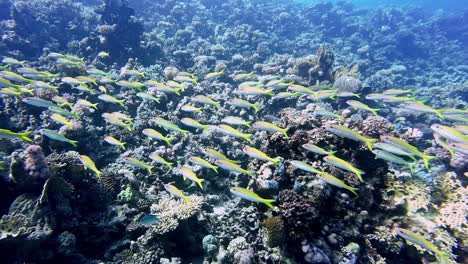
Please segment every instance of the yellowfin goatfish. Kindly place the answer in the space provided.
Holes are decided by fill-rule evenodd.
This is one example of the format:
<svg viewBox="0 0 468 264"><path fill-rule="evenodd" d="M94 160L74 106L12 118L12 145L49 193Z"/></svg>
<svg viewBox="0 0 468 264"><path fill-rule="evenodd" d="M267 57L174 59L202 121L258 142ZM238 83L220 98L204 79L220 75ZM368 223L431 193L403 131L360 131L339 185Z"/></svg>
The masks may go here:
<svg viewBox="0 0 468 264"><path fill-rule="evenodd" d="M320 90L322 91L318 91L314 92L313 98L317 101L320 100L327 99L329 98L334 100L336 95L336 91L334 90Z"/></svg>
<svg viewBox="0 0 468 264"><path fill-rule="evenodd" d="M125 69L122 71L122 75L133 76L137 76L144 77L144 73L143 73L139 71L133 70Z"/></svg>
<svg viewBox="0 0 468 264"><path fill-rule="evenodd" d="M249 138L253 135L249 134L245 134L228 125L225 125L224 124L216 126L216 130L226 135L242 138L246 140L251 143L252 143L252 140Z"/></svg>
<svg viewBox="0 0 468 264"><path fill-rule="evenodd" d="M261 88L250 86L244 86L246 87L239 88L233 92L236 94L249 95L253 96L256 95L268 95L273 96L272 89L268 90L263 89Z"/></svg>
<svg viewBox="0 0 468 264"><path fill-rule="evenodd" d="M149 156L152 160L160 164L161 164L168 166L171 170L173 163L167 161L159 155L155 153L151 153Z"/></svg>
<svg viewBox="0 0 468 264"><path fill-rule="evenodd" d="M416 92L410 89L406 90L398 89L388 89L384 91L383 90L382 94L387 95L399 95L411 93L415 93Z"/></svg>
<svg viewBox="0 0 468 264"><path fill-rule="evenodd" d="M34 80L33 85L39 88L48 89L55 90L53 91L58 92L58 88L57 86L53 86L42 81L35 81Z"/></svg>
<svg viewBox="0 0 468 264"><path fill-rule="evenodd" d="M27 61L20 61L16 59L9 57L5 57L2 59L2 63L4 63L12 65L22 65Z"/></svg>
<svg viewBox="0 0 468 264"><path fill-rule="evenodd" d="M98 170L95 164L88 156L84 155L80 155L79 158L80 161L83 165L85 169L89 169L95 173L100 180L100 177L101 171Z"/></svg>
<svg viewBox="0 0 468 264"><path fill-rule="evenodd" d="M203 78L207 80L216 78L224 74L224 70L221 70L223 71L209 73L204 76L205 77Z"/></svg>
<svg viewBox="0 0 468 264"><path fill-rule="evenodd" d="M251 127L250 122L245 121L238 117L230 116L228 116L224 118L223 117L222 122L226 123L230 125L244 125L250 128Z"/></svg>
<svg viewBox="0 0 468 264"><path fill-rule="evenodd" d="M447 146L456 152L461 153L465 155L468 155L468 143L451 143Z"/></svg>
<svg viewBox="0 0 468 264"><path fill-rule="evenodd" d="M456 143L468 143L468 136L465 135L461 133L455 129L451 127L445 126L438 124L433 124L432 126L431 124L431 129L436 133L445 138Z"/></svg>
<svg viewBox="0 0 468 264"><path fill-rule="evenodd" d="M105 141L110 144L112 145L119 146L124 150L126 150L125 146L123 146L127 143L125 142L121 142L113 137L111 136L107 136L104 138L104 142Z"/></svg>
<svg viewBox="0 0 468 264"><path fill-rule="evenodd" d="M57 113L53 113L51 116L51 119L56 122L60 124L68 126L71 129L73 129L71 125L73 124L73 121L69 121L63 116Z"/></svg>
<svg viewBox="0 0 468 264"><path fill-rule="evenodd" d="M112 112L111 115L121 120L123 120L131 123L133 119L134 118L131 118L124 114L119 112Z"/></svg>
<svg viewBox="0 0 468 264"><path fill-rule="evenodd" d="M452 128L456 129L459 132L465 135L468 135L468 126L464 125L457 125Z"/></svg>
<svg viewBox="0 0 468 264"><path fill-rule="evenodd" d="M98 53L97 56L98 57L102 58L106 58L110 57L109 53L105 52L106 51L102 51Z"/></svg>
<svg viewBox="0 0 468 264"><path fill-rule="evenodd" d="M322 171L318 171L318 177L327 183L333 185L337 187L346 189L353 193L353 194L357 195L356 191L359 189L355 188L354 188L346 184L341 180L328 173Z"/></svg>
<svg viewBox="0 0 468 264"><path fill-rule="evenodd" d="M251 73L245 73L237 74L232 78L236 81L241 81L251 76L254 76L254 72L249 72Z"/></svg>
<svg viewBox="0 0 468 264"><path fill-rule="evenodd" d="M447 142L445 138L441 138L443 137L436 133L433 133L434 139L436 143L437 144L447 150L451 155L453 158L455 155L455 151L451 148L449 147Z"/></svg>
<svg viewBox="0 0 468 264"><path fill-rule="evenodd" d="M383 142L393 145L405 151L422 158L427 169L429 168L429 160L436 158L433 156L429 156L424 154L415 147L400 139L392 136L385 135L380 137Z"/></svg>
<svg viewBox="0 0 468 264"><path fill-rule="evenodd" d="M196 174L189 168L185 166L182 166L179 170L179 171L182 175L184 180L188 179L192 181L197 183L200 187L202 190L203 188L202 182L205 180L203 179L198 178Z"/></svg>
<svg viewBox="0 0 468 264"><path fill-rule="evenodd" d="M36 97L25 97L27 98L23 98L22 101L23 102L27 104L32 105L38 107L42 107L47 108L51 107L56 106L53 102Z"/></svg>
<svg viewBox="0 0 468 264"><path fill-rule="evenodd" d="M179 121L185 125L196 128L199 128L205 130L210 126L208 125L204 125L197 121L191 118L183 118Z"/></svg>
<svg viewBox="0 0 468 264"><path fill-rule="evenodd" d="M172 195L181 198L183 198L188 205L190 205L190 198L183 194L183 192L176 187L172 185L168 184L165 184L164 186L165 190L169 192Z"/></svg>
<svg viewBox="0 0 468 264"><path fill-rule="evenodd" d="M170 142L171 138L165 137L160 133L159 132L154 130L155 129L146 128L148 129L143 129L142 133L147 136L150 140L153 139L164 141L169 145L171 146L171 144Z"/></svg>
<svg viewBox="0 0 468 264"><path fill-rule="evenodd" d="M339 92L335 95L340 98L352 97L356 97L360 98L360 95L355 93L349 92L343 91L345 92Z"/></svg>
<svg viewBox="0 0 468 264"><path fill-rule="evenodd" d="M217 107L219 110L220 106L220 103L214 100L207 96L202 95L198 95L190 99L194 102L195 102L203 104L213 105Z"/></svg>
<svg viewBox="0 0 468 264"><path fill-rule="evenodd" d="M301 85L289 85L287 89L293 92L297 92L304 95L314 95L315 93L315 92L308 88Z"/></svg>
<svg viewBox="0 0 468 264"><path fill-rule="evenodd" d="M74 86L73 88L84 92L88 92L93 95L95 94L94 90L89 88L88 86L84 85L77 85L79 86Z"/></svg>
<svg viewBox="0 0 468 264"><path fill-rule="evenodd" d="M325 161L333 166L340 168L347 171L355 173L361 182L363 181L362 176L365 172L354 167L353 165L346 161L335 156L328 156L324 157L324 159Z"/></svg>
<svg viewBox="0 0 468 264"><path fill-rule="evenodd" d="M106 94L102 94L98 96L99 99L105 102L112 103L117 103L124 107L124 99L120 100L110 95Z"/></svg>
<svg viewBox="0 0 468 264"><path fill-rule="evenodd" d="M86 70L89 75L96 76L100 76L105 77L109 76L109 73L107 73L101 70L94 68L90 68Z"/></svg>
<svg viewBox="0 0 468 264"><path fill-rule="evenodd" d="M339 125L327 125L324 129L336 135L354 140L359 141L366 143L367 147L372 151L372 143L378 141L377 139L373 139L365 137L360 134L356 131L350 129L346 127Z"/></svg>
<svg viewBox="0 0 468 264"><path fill-rule="evenodd" d="M152 173L152 169L153 167L148 165L137 159L130 157L125 157L124 160L124 162L131 165L135 167L146 169L151 176Z"/></svg>
<svg viewBox="0 0 468 264"><path fill-rule="evenodd" d="M377 111L381 109L377 109L371 108L370 107L363 103L355 100L349 100L345 102L347 103L347 104L356 109L358 109L370 111L375 115L378 116Z"/></svg>
<svg viewBox="0 0 468 264"><path fill-rule="evenodd" d="M253 122L252 126L254 129L259 130L273 132L281 132L287 138L289 138L286 132L287 132L287 128L281 128L273 124L267 122L259 121L254 123Z"/></svg>
<svg viewBox="0 0 468 264"><path fill-rule="evenodd" d="M405 229L399 228L398 227L393 229L394 232L399 236L410 242L415 244L423 248L436 254L438 258L439 263L443 264L447 264L449 263L447 255L443 252L438 249L438 248L423 237L421 235L417 234Z"/></svg>
<svg viewBox="0 0 468 264"><path fill-rule="evenodd" d="M216 160L215 163L217 166L223 168L223 169L239 173L243 173L249 175L249 176L254 177L254 172L251 172L243 169L238 165L225 160Z"/></svg>
<svg viewBox="0 0 468 264"><path fill-rule="evenodd" d="M235 98L228 101L227 102L228 104L239 107L246 108L254 108L254 109L256 112L260 110L259 109L260 104L258 103L256 103L254 104L242 99Z"/></svg>
<svg viewBox="0 0 468 264"><path fill-rule="evenodd" d="M324 155L332 156L337 151L326 151L326 150L315 145L310 143L306 143L308 144L303 144L302 147L307 150L313 152L317 154Z"/></svg>
<svg viewBox="0 0 468 264"><path fill-rule="evenodd" d="M407 156L413 160L417 160L416 159L413 154L395 146L395 145L390 144L381 142L377 142L379 143L374 143L373 146L379 149L383 150L387 152L401 156Z"/></svg>
<svg viewBox="0 0 468 264"><path fill-rule="evenodd" d="M88 101L83 99L79 99L76 103L79 105L86 107L91 107L97 110L98 109L97 107L98 103L96 103L94 104Z"/></svg>
<svg viewBox="0 0 468 264"><path fill-rule="evenodd" d="M74 78L77 79L77 80L87 84L90 83L92 83L97 86L97 84L96 79L90 78L92 77L84 76L78 76Z"/></svg>
<svg viewBox="0 0 468 264"><path fill-rule="evenodd" d="M212 169L217 173L218 173L217 169L218 167L213 165L207 161L199 157L193 156L192 156L188 159L193 163L199 165L203 167Z"/></svg>
<svg viewBox="0 0 468 264"><path fill-rule="evenodd" d="M154 89L156 91L164 93L175 93L176 95L180 96L180 92L178 92L182 89L176 88L172 88L166 85L162 84L158 84L158 85L150 87L150 89Z"/></svg>
<svg viewBox="0 0 468 264"><path fill-rule="evenodd" d="M328 111L322 110L315 110L313 114L317 116L320 116L332 118L338 118L340 120L344 119L343 118L342 116Z"/></svg>
<svg viewBox="0 0 468 264"><path fill-rule="evenodd" d="M414 169L414 163L411 163L397 156L383 150L374 150L372 151L376 156L376 157L387 161L403 165L405 165L409 166L411 173L414 174L413 167Z"/></svg>
<svg viewBox="0 0 468 264"><path fill-rule="evenodd" d="M189 112L197 112L202 113L202 108L198 108L191 105L183 105L181 108L182 111Z"/></svg>
<svg viewBox="0 0 468 264"><path fill-rule="evenodd" d="M147 93L142 92L138 92L136 95L140 98L146 100L151 100L156 102L159 103L160 101L159 99Z"/></svg>
<svg viewBox="0 0 468 264"><path fill-rule="evenodd" d="M31 83L34 81L32 80L27 79L22 76L12 72L8 71L1 71L0 73L0 77L1 77L8 80L18 82L22 82Z"/></svg>
<svg viewBox="0 0 468 264"><path fill-rule="evenodd" d="M18 85L16 85L12 83L8 80L4 78L0 77L0 87L11 88L15 88L13 89L19 90L20 86Z"/></svg>
<svg viewBox="0 0 468 264"><path fill-rule="evenodd" d="M182 133L184 136L188 136L186 135L191 131L184 130L179 127L170 121L164 119L160 117L155 117L157 118L153 119L158 125L168 131L173 131Z"/></svg>
<svg viewBox="0 0 468 264"><path fill-rule="evenodd" d="M47 109L55 113L66 116L71 117L78 119L80 119L80 116L76 113L72 113L67 110L57 106L52 106Z"/></svg>
<svg viewBox="0 0 468 264"><path fill-rule="evenodd" d="M27 137L28 135L32 133L33 132L29 131L21 133L16 133L6 129L0 129L0 138L18 138L27 141L32 141L31 139Z"/></svg>
<svg viewBox="0 0 468 264"><path fill-rule="evenodd" d="M86 86L86 84L85 83L78 80L74 78L70 77L64 77L60 80L64 83L71 85L81 85Z"/></svg>
<svg viewBox="0 0 468 264"><path fill-rule="evenodd" d="M77 145L78 141L71 140L56 132L51 130L45 129L41 129L40 132L43 135L51 139L59 141L66 142L72 144L75 148Z"/></svg>
<svg viewBox="0 0 468 264"><path fill-rule="evenodd" d="M232 187L231 189L230 187L230 192L237 196L242 197L240 198L248 200L250 201L263 203L270 207L270 208L274 209L274 206L271 204L276 201L273 199L266 199L262 198L258 195L253 192L248 190L244 188L238 187Z"/></svg>
<svg viewBox="0 0 468 264"><path fill-rule="evenodd" d="M243 152L249 156L253 158L266 161L270 161L274 163L275 165L279 165L281 161L279 158L272 158L263 152L257 149L252 147L247 146L243 148Z"/></svg>
<svg viewBox="0 0 468 264"><path fill-rule="evenodd" d="M442 109L440 109L438 110L426 105L419 103L409 103L404 105L404 108L407 109L419 112L434 113L440 117L444 119L445 118L443 114L442 113Z"/></svg>
<svg viewBox="0 0 468 264"><path fill-rule="evenodd" d="M378 93L372 93L367 95L366 94L365 99L369 100L373 100L376 101L388 99L392 97L391 95L386 95Z"/></svg>
<svg viewBox="0 0 468 264"><path fill-rule="evenodd" d="M195 74L187 72L186 72L181 71L177 73L177 76L183 76L193 78L197 77L195 75Z"/></svg>
<svg viewBox="0 0 468 264"><path fill-rule="evenodd" d="M99 79L99 83L104 84L108 84L115 83L116 81L106 77L100 77Z"/></svg>
<svg viewBox="0 0 468 264"><path fill-rule="evenodd" d="M210 157L216 160L219 159L221 159L227 161L231 163L240 163L240 161L232 160L228 158L224 155L217 151L213 149L208 148L206 149L202 149L201 152Z"/></svg>
<svg viewBox="0 0 468 264"><path fill-rule="evenodd" d="M9 95L18 96L22 94L22 92L20 92L14 89L8 88L2 88L0 91L0 93Z"/></svg>
<svg viewBox="0 0 468 264"><path fill-rule="evenodd" d="M184 91L185 90L185 86L177 82L171 80L166 82L166 85L172 88L173 88Z"/></svg>
<svg viewBox="0 0 468 264"><path fill-rule="evenodd" d="M272 99L285 99L295 97L297 97L301 95L301 93L293 92L281 92L272 97Z"/></svg>
<svg viewBox="0 0 468 264"><path fill-rule="evenodd" d="M192 83L196 85L198 85L198 79L189 77L190 76L176 75L178 76L174 77L174 80L180 82L187 82Z"/></svg>
<svg viewBox="0 0 468 264"><path fill-rule="evenodd" d="M127 124L122 121L118 118L108 113L104 113L101 115L105 120L105 121L111 124L118 126L123 127L130 131L132 131L131 126L130 124Z"/></svg>
<svg viewBox="0 0 468 264"><path fill-rule="evenodd" d="M134 89L141 91L141 88L134 84L128 81L124 80L119 80L121 81L117 81L115 84L121 87L124 87Z"/></svg>

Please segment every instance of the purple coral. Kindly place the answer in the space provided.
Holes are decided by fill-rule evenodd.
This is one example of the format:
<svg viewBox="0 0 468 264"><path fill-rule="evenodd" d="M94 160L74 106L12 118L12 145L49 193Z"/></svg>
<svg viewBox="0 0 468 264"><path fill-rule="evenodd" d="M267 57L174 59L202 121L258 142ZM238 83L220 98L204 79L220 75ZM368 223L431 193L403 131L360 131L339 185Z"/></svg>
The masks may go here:
<svg viewBox="0 0 468 264"><path fill-rule="evenodd" d="M454 168L461 170L465 170L468 169L468 155L460 154L462 153L457 153L450 161L450 165Z"/></svg>
<svg viewBox="0 0 468 264"><path fill-rule="evenodd" d="M41 147L37 145L31 145L25 150L26 158L24 163L24 167L27 173L31 176L36 179L46 179L50 177L50 174L48 166L46 162L44 154Z"/></svg>

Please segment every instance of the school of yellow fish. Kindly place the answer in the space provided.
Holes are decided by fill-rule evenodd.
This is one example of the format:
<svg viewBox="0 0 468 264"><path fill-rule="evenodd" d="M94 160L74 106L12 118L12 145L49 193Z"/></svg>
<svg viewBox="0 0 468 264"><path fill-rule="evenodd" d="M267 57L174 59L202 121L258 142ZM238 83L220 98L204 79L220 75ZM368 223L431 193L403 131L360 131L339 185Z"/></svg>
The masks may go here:
<svg viewBox="0 0 468 264"><path fill-rule="evenodd" d="M188 84L196 86L210 84L211 80L221 77L233 79L237 84L237 89L233 92L232 97L224 102L225 107L229 106L250 109L256 113L266 106L251 101L258 96L270 96L276 100L285 100L303 96L313 101L326 100L360 99L362 95L348 92L339 92L328 86L307 86L284 82L279 75L257 75L252 72L228 76L224 71L208 73L202 78L203 83L192 73L180 72L171 80L145 80L145 74L141 71L125 69L121 73L122 80L112 80L109 73L95 68L87 68L88 76L64 76L26 67L27 62L5 57L0 72L0 93L6 96L13 96L31 106L44 108L51 120L72 129L73 122L78 119L83 113L72 111L74 104L97 110L104 103L117 104L125 109L125 99L119 99L119 95L109 95L105 85L134 89L137 97L143 100L149 100L160 103L157 93L174 94L176 98L186 91ZM429 169L429 161L435 157L426 155L415 147L400 139L386 135L378 139L365 137L359 132L340 125L328 125L323 127L327 131L341 137L365 143L369 150L378 158L391 162L408 166L412 173L417 158L421 158L425 166ZM180 123L184 126L204 130L242 139L251 145L253 134L242 131L241 126L249 130L279 133L288 138L287 129L261 120L252 123L235 116L227 116L222 119L223 124L203 124L192 118L181 118ZM406 109L413 111L434 114L446 121L468 122L468 111L457 109L435 109L410 96L415 91L409 90L390 89L383 92L365 95L364 99L391 104L397 104ZM132 133L139 134L171 146L170 132L182 133L184 137L191 132L170 121L158 116L151 120L168 133L165 135L153 128L146 128L141 131L134 131L132 127L133 118L121 112L110 112L101 115L105 122L125 129ZM304 161L272 157L247 144L242 150L247 156L279 165L286 162L296 168L314 174L327 183L358 195L358 188L350 186L336 177L326 172L318 170ZM430 127L434 132L434 141L454 155L458 152L468 156L468 125L447 126L435 124ZM186 157L190 162L218 173L218 168L255 177L255 173L242 168L238 161L232 160L214 149L206 148L199 151L210 160L195 156ZM339 157L333 152L312 144L303 144L304 150L326 156L322 159L330 165L355 174L361 182L365 180L365 172ZM214 106L217 110L222 107L221 103L203 94L192 96L190 104L183 105L180 110L186 112L198 113L204 111L204 107ZM48 56L58 64L70 67L85 66L84 59L71 55L51 52ZM264 203L273 209L273 200L263 198L251 191L234 185L230 191L235 195L247 200ZM93 103L82 97L72 103L59 94L62 85L69 85L82 96L101 103ZM194 182L203 190L203 179L188 167L181 164L177 170L184 178ZM65 137L58 132L44 128L37 132L51 139L69 143L76 147L79 142ZM5 129L0 129L0 138L17 138L28 141L33 141L28 137L33 131L15 132ZM357 110L368 111L375 115L380 111L358 100L347 100L346 104ZM144 169L151 175L153 167L146 162L127 156L123 162ZM87 155L80 155L80 160L85 168L92 170L100 180L101 172ZM163 187L171 194L184 199L190 204L190 199L174 185L167 184ZM171 169L174 164L159 155L153 152L148 158L156 163L164 165ZM101 140L124 150L130 146L111 136L106 136ZM50 101L36 96L36 89L50 89L56 94ZM341 121L343 117L338 114L318 109L316 115ZM415 239L400 229L401 236L410 241ZM123 77L135 77L141 81L126 81ZM439 255L443 254L432 250Z"/></svg>

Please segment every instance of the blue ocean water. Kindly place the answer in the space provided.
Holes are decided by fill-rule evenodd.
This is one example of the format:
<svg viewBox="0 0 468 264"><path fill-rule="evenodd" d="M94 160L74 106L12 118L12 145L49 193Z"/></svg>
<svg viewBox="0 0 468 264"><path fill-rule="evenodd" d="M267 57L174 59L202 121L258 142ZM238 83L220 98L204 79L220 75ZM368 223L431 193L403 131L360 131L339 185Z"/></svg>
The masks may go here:
<svg viewBox="0 0 468 264"><path fill-rule="evenodd" d="M459 11L463 12L464 9L468 8L468 0L437 0L433 1L421 0L351 0L346 2L351 3L357 7L366 8L386 6L387 7L400 7L405 6L412 5L424 8L429 10L440 9L450 11ZM341 1L339 0L323 1L307 0L293 0L296 2L306 4L314 4L320 2L329 2L336 3Z"/></svg>

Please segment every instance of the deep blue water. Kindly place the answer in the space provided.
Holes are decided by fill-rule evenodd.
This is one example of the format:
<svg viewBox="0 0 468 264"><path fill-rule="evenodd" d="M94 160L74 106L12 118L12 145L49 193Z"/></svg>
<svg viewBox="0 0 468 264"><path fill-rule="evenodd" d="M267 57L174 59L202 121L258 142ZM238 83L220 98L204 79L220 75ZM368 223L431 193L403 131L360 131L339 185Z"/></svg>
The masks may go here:
<svg viewBox="0 0 468 264"><path fill-rule="evenodd" d="M352 3L357 7L361 7L365 8L381 6L394 6L396 7L400 6L413 5L422 7L428 9L441 9L451 11L460 11L468 8L468 0L437 0L433 1L427 0L410 0L412 1L404 0L348 0ZM324 1L310 0L295 0L298 2L308 4L312 4ZM326 1L335 3L340 1L336 0Z"/></svg>

